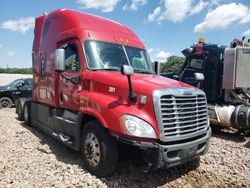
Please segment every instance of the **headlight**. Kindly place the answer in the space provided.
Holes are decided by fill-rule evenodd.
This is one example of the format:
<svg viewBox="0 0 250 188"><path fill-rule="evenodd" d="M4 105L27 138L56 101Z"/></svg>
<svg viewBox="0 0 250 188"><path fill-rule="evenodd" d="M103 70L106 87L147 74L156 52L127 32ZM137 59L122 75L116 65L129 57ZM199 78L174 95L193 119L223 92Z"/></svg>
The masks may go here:
<svg viewBox="0 0 250 188"><path fill-rule="evenodd" d="M125 134L138 137L151 138L156 138L156 135L154 130L152 126L143 120L131 115L123 114L125 115L122 115L120 120L122 128Z"/></svg>

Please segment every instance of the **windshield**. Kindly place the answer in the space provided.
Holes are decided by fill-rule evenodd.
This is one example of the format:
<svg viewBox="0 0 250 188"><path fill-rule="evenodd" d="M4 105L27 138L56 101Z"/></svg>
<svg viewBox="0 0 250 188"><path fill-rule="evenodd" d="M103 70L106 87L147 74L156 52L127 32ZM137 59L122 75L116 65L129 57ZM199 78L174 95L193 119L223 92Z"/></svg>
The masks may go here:
<svg viewBox="0 0 250 188"><path fill-rule="evenodd" d="M17 85L21 82L23 82L23 80L19 79L17 80L15 80L11 82L8 84L6 85L10 87L16 88Z"/></svg>
<svg viewBox="0 0 250 188"><path fill-rule="evenodd" d="M191 58L193 59L189 59L188 62L188 68L195 69L203 70L202 69L203 63L203 60L201 59L195 58Z"/></svg>
<svg viewBox="0 0 250 188"><path fill-rule="evenodd" d="M86 41L84 44L86 55L88 67L93 70L115 70L120 71L120 67L123 65L130 65L134 68L134 72L143 73L147 73L151 74L154 73L150 59L147 53L144 49L135 48L133 47L124 46L117 44L105 42L95 41Z"/></svg>

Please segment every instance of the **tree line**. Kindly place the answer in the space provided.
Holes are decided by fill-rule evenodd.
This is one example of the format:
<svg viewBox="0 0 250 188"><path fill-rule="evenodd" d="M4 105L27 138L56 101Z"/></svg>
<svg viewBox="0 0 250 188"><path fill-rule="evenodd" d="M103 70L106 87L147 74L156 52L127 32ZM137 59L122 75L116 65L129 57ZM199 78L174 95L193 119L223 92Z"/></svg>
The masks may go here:
<svg viewBox="0 0 250 188"><path fill-rule="evenodd" d="M178 73L181 67L184 63L185 59L184 57L181 57L173 55L173 56L168 57L166 61L165 62L161 62L161 72L164 73Z"/></svg>
<svg viewBox="0 0 250 188"><path fill-rule="evenodd" d="M173 56L168 57L165 62L161 62L161 72L164 73L177 73L179 71L185 60L184 57L181 57L173 55ZM0 73L17 74L32 74L32 68L0 68Z"/></svg>
<svg viewBox="0 0 250 188"><path fill-rule="evenodd" d="M32 74L32 68L0 68L0 73L17 74Z"/></svg>

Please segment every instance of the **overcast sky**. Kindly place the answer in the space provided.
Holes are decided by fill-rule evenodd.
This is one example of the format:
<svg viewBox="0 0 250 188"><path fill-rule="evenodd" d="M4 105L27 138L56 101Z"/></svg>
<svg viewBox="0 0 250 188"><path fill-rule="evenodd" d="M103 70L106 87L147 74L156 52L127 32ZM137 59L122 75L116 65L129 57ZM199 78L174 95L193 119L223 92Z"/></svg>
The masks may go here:
<svg viewBox="0 0 250 188"><path fill-rule="evenodd" d="M150 55L152 60L164 60L171 55L181 55L181 51L195 42L197 42L199 37L205 37L207 42L229 45L234 38L240 38L244 35L250 38L250 0L168 0L74 0L44 0L40 1L28 0L0 0L0 67L31 67L31 56L33 37L34 19L39 16L44 12L49 12L56 9L63 8L68 8L90 13L112 19L128 26L135 31L144 44Z"/></svg>

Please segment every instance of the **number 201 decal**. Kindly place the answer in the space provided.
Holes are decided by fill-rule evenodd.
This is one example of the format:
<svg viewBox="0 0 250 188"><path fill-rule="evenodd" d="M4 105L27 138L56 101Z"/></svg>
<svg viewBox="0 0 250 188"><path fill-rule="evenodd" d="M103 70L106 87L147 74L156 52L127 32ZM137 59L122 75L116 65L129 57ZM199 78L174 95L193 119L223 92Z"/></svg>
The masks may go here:
<svg viewBox="0 0 250 188"><path fill-rule="evenodd" d="M115 87L111 87L110 85L109 90L110 93L115 93Z"/></svg>

